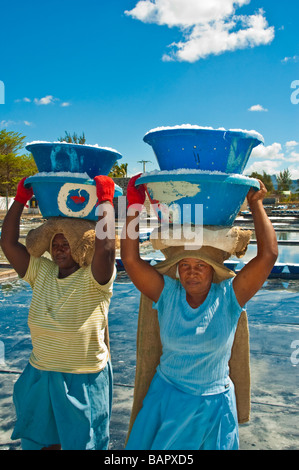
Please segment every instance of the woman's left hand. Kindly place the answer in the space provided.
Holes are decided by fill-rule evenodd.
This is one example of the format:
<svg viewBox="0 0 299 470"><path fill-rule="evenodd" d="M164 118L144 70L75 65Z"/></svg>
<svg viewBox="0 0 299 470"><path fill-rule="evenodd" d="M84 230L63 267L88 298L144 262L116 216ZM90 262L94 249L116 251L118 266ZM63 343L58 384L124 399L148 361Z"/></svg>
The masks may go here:
<svg viewBox="0 0 299 470"><path fill-rule="evenodd" d="M260 184L260 188L261 189L257 190L253 188L250 189L247 195L247 198L248 204L250 208L256 203L259 201L263 201L267 193L267 190L264 184L261 180L258 180Z"/></svg>

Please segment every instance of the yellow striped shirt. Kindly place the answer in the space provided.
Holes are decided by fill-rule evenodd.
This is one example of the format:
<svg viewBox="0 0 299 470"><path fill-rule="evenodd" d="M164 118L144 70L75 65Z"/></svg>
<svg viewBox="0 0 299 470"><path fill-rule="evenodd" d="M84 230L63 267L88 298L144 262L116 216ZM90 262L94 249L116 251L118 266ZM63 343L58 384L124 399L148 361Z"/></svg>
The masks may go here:
<svg viewBox="0 0 299 470"><path fill-rule="evenodd" d="M29 313L28 322L31 333L33 349L30 358L30 364L39 369L71 373L93 373L102 370L107 363L109 354L104 340L104 336L116 270L107 285L99 285L91 273L91 266L81 268L69 276L63 279L58 278L58 266L52 261L44 257L38 258L31 257L28 269L23 279L31 285L33 292Z"/></svg>

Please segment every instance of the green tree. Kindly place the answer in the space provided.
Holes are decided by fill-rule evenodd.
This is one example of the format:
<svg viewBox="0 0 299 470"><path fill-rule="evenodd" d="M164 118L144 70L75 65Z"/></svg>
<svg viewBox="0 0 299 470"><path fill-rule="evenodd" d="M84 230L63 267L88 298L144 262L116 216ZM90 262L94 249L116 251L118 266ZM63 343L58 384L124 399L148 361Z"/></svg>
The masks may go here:
<svg viewBox="0 0 299 470"><path fill-rule="evenodd" d="M18 133L2 129L0 132L0 194L7 197L15 195L18 182L24 177L33 175L38 171L32 155L18 155L18 152L23 149L25 137Z"/></svg>
<svg viewBox="0 0 299 470"><path fill-rule="evenodd" d="M65 136L63 137L59 137L58 140L59 142L63 142L72 143L83 145L86 143L86 138L84 132L83 133L81 136L78 136L75 132L71 137L71 134L66 131L65 132Z"/></svg>
<svg viewBox="0 0 299 470"><path fill-rule="evenodd" d="M128 165L127 163L123 163L120 165L119 165L116 163L115 163L112 168L109 174L110 177L127 177L127 169Z"/></svg>
<svg viewBox="0 0 299 470"><path fill-rule="evenodd" d="M260 173L256 172L251 173L250 177L255 178L261 180L264 184L269 194L274 192L274 187L273 182L271 176L264 171L263 170L263 174L258 174Z"/></svg>
<svg viewBox="0 0 299 470"><path fill-rule="evenodd" d="M286 191L290 191L292 186L292 183L291 174L288 168L285 170L281 171L277 177L278 189L279 192Z"/></svg>

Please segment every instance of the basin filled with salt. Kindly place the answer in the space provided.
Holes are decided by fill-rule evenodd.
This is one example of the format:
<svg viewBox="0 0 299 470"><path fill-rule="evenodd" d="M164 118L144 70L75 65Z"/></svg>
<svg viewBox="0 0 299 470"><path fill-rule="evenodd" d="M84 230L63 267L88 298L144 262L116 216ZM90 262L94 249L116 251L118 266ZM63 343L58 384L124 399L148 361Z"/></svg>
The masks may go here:
<svg viewBox="0 0 299 470"><path fill-rule="evenodd" d="M26 144L26 150L32 153L39 172L61 172L86 173L91 179L98 175L107 175L117 160L122 158L121 154L115 150L109 148L89 145L85 145L62 142L37 142Z"/></svg>
<svg viewBox="0 0 299 470"><path fill-rule="evenodd" d="M152 206L161 224L166 223L180 224L189 223L197 225L228 226L232 225L248 192L252 188L259 189L260 185L258 180L240 175L236 174L230 175L218 172L209 172L197 170L178 170L174 171L156 171L144 174L136 180L136 185L144 184Z"/></svg>
<svg viewBox="0 0 299 470"><path fill-rule="evenodd" d="M252 151L254 148L264 142L263 137L255 131L215 129L204 127L189 125L181 125L183 126L165 127L157 128L147 132L143 139L147 143L152 147L161 170L166 170L170 171L181 168L224 172L242 174L245 168Z"/></svg>
<svg viewBox="0 0 299 470"><path fill-rule="evenodd" d="M97 198L95 181L89 178L87 174L82 174L66 172L59 172L57 173L39 173L26 179L25 184L26 187L32 187L34 193L38 201L40 210L44 218L57 217L59 216L64 217L79 218L91 220L98 220L97 211ZM115 189L114 197L118 197L123 194L122 189L116 184Z"/></svg>

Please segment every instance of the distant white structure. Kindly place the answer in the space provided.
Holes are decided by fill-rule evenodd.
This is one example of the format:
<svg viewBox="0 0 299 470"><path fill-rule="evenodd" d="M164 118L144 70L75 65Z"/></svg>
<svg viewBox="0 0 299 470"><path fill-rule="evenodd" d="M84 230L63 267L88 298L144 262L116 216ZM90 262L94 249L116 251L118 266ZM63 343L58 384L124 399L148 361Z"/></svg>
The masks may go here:
<svg viewBox="0 0 299 470"><path fill-rule="evenodd" d="M13 197L5 198L7 197L0 197L0 210L3 211L7 210L12 204L14 199Z"/></svg>

